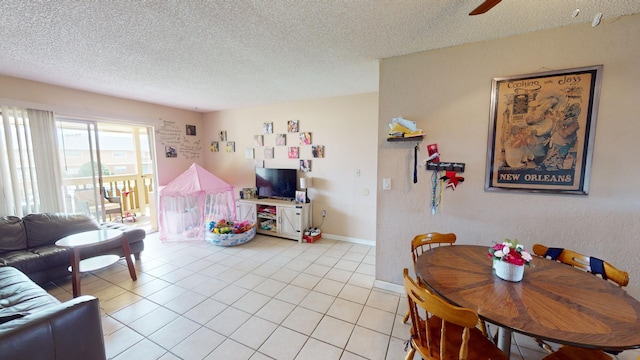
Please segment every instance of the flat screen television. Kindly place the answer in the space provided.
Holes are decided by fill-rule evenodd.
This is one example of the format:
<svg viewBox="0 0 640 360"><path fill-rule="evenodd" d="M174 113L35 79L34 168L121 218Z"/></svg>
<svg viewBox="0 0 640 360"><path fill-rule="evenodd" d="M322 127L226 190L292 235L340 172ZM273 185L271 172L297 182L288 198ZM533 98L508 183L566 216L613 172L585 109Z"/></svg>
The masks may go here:
<svg viewBox="0 0 640 360"><path fill-rule="evenodd" d="M257 196L264 198L287 199L295 199L295 193L297 189L297 170L293 169L255 168L256 180Z"/></svg>

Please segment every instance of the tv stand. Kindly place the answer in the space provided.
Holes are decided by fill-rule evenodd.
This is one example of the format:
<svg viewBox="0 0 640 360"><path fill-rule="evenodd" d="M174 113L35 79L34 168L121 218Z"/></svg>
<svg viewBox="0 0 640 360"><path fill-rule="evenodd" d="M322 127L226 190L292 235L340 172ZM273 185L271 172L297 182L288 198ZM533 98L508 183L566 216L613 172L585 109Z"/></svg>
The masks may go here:
<svg viewBox="0 0 640 360"><path fill-rule="evenodd" d="M243 199L237 200L237 209L236 214L239 221L248 220L256 223L256 229L257 233L291 239L302 242L303 234L305 229L311 226L311 203L297 203L294 201L263 198L264 199Z"/></svg>

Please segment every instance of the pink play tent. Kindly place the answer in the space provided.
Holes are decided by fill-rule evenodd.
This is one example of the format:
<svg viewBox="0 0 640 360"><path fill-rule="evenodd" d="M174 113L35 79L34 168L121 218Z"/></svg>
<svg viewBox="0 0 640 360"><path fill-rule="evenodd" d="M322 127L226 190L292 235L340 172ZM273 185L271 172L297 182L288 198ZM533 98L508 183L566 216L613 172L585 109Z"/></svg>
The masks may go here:
<svg viewBox="0 0 640 360"><path fill-rule="evenodd" d="M198 165L194 163L183 173L159 191L159 210L160 240L167 241L204 240L209 222L224 219L235 219L235 206L234 187L225 182Z"/></svg>

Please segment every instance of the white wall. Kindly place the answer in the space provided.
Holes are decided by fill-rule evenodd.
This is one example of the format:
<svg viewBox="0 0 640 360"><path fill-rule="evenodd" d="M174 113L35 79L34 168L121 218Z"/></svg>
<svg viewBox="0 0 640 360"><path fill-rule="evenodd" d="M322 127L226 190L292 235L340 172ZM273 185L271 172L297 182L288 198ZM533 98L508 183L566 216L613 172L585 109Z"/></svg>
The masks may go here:
<svg viewBox="0 0 640 360"><path fill-rule="evenodd" d="M403 267L411 267L409 242L414 235L431 231L457 233L459 243L486 245L508 238L517 238L529 248L535 243L569 248L607 260L630 273L632 287L640 286L640 263L638 259L640 227L640 197L638 155L640 151L638 109L640 74L640 48L636 39L640 31L640 14L607 21L595 28L586 24L491 41L386 59L381 62L380 107L378 127L378 178L391 177L395 186L392 191L378 191L376 279L401 285ZM604 64L589 196L484 192L491 82L492 78L558 69ZM421 156L425 157L424 145L437 142L444 160L466 162L465 182L454 191L446 190L441 208L435 216L430 213L430 173L421 170L418 184L412 184L409 161L413 143L389 143L385 142L386 124L398 114L415 121L427 132Z"/></svg>
<svg viewBox="0 0 640 360"><path fill-rule="evenodd" d="M227 153L222 142L218 153L206 150L204 156L205 168L236 187L236 196L241 187L255 187L254 160L245 158L245 148L254 148L257 159L264 159L264 147L254 147L254 135L263 134L263 123L273 122L274 134L264 136L266 146L272 146L276 149L274 159L265 159L265 167L278 168L298 168L300 161L288 159L286 150L288 146L300 146L300 159L312 159L312 171L306 175L313 177L313 187L308 193L313 202L313 226L319 226L321 222L321 209L327 210L327 216L322 226L323 236L356 241L373 242L375 238L376 172L376 129L378 104L377 93L285 103L238 110L223 111L205 114L203 127L207 144L218 139L218 131L227 130L228 141L235 141L236 153ZM320 159L311 158L311 146L300 145L296 134L288 134L286 147L275 146L275 134L287 132L287 120L298 119L300 131L312 133L312 144L325 145L325 157Z"/></svg>

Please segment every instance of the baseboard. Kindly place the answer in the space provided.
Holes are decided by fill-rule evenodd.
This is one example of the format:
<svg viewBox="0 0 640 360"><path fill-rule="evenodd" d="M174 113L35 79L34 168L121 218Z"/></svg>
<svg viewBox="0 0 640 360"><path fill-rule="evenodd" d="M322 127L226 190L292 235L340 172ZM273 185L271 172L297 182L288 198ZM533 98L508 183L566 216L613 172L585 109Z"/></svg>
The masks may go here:
<svg viewBox="0 0 640 360"><path fill-rule="evenodd" d="M376 245L375 241L368 240L341 236L331 234L323 233L322 234L322 238L341 241L366 245L375 247Z"/></svg>
<svg viewBox="0 0 640 360"><path fill-rule="evenodd" d="M406 292L403 286L396 284L378 280L374 280L374 287L389 291L398 293L402 294Z"/></svg>

